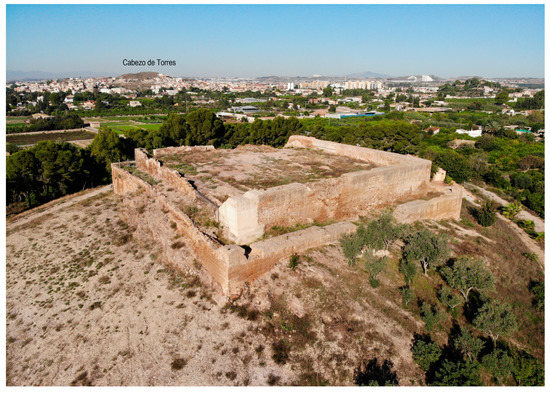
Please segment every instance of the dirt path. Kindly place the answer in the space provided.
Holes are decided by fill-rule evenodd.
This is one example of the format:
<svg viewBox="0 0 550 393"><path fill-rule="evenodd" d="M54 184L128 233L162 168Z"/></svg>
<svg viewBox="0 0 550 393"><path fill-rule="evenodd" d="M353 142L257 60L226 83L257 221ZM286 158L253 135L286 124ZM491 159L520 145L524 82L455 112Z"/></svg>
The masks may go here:
<svg viewBox="0 0 550 393"><path fill-rule="evenodd" d="M544 251L539 244L528 235L524 230L520 228L513 222L509 219L497 213L500 219L504 220L509 226L520 238L529 250L537 256L537 261L540 266L544 271ZM478 197L465 188L464 190L464 194L465 199L474 205L474 206L479 207L481 203L478 203ZM488 191L481 189L477 187L473 186L481 191L484 191L493 195L501 199L501 198L494 194ZM542 223L544 230L544 221L539 219ZM522 213L531 214L527 212L522 211ZM507 202L502 199L506 205Z"/></svg>
<svg viewBox="0 0 550 393"><path fill-rule="evenodd" d="M536 216L525 210L523 210L516 216L520 219L533 221L535 225L535 231L540 232L545 232L545 225L544 221L540 217ZM477 190L485 197L494 201L504 206L506 206L509 202L502 198L496 194L483 188L476 186L470 183L465 183L466 186Z"/></svg>
<svg viewBox="0 0 550 393"><path fill-rule="evenodd" d="M112 190L112 184L107 185L87 190L80 193L66 196L47 203L36 208L21 213L6 220L6 226L7 230L13 230L20 226L24 225L45 215L54 213L67 208L79 202Z"/></svg>

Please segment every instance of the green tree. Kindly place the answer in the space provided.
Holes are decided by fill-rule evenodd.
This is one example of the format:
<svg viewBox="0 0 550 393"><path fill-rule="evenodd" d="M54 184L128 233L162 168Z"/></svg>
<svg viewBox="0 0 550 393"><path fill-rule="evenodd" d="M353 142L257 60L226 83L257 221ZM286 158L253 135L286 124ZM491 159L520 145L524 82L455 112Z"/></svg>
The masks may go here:
<svg viewBox="0 0 550 393"><path fill-rule="evenodd" d="M519 386L544 386L544 366L535 358L524 351L520 350L513 353L513 360L514 366L511 373Z"/></svg>
<svg viewBox="0 0 550 393"><path fill-rule="evenodd" d="M374 256L371 252L367 252L363 258L364 262L364 270L369 276L369 280L372 287L379 287L379 282L376 277L386 268L387 257L381 257L381 258Z"/></svg>
<svg viewBox="0 0 550 393"><path fill-rule="evenodd" d="M429 335L422 336L422 335L415 334L411 348L413 358L420 368L426 372L430 369L430 367L440 359L442 352L440 347L435 343L434 343Z"/></svg>
<svg viewBox="0 0 550 393"><path fill-rule="evenodd" d="M39 192L40 183L38 179L40 167L40 163L31 150L22 150L11 155L6 158L6 175L7 197L7 204L19 201L28 201L32 206L31 194Z"/></svg>
<svg viewBox="0 0 550 393"><path fill-rule="evenodd" d="M453 262L451 266L446 266L440 270L443 277L450 286L460 292L466 301L468 298L469 292L473 289L480 291L484 291L494 288L494 278L490 271L484 268L482 260L473 259L468 257L461 257Z"/></svg>
<svg viewBox="0 0 550 393"><path fill-rule="evenodd" d="M495 97L495 103L499 105L501 105L509 101L509 95L507 90L505 89L503 90L501 90Z"/></svg>
<svg viewBox="0 0 550 393"><path fill-rule="evenodd" d="M449 252L448 245L448 241L446 235L438 235L433 233L427 229L423 229L408 236L405 241L405 245L403 249L403 255L406 261L418 261L426 275L429 268L437 266L443 263Z"/></svg>
<svg viewBox="0 0 550 393"><path fill-rule="evenodd" d="M451 360L445 359L439 368L435 371L434 380L432 381L432 385L439 386L478 386L482 385L478 364L474 362L460 361L456 362Z"/></svg>
<svg viewBox="0 0 550 393"><path fill-rule="evenodd" d="M407 285L410 285L417 274L417 267L414 261L411 261L403 259L400 261L399 268L400 272L404 275L404 278Z"/></svg>
<svg viewBox="0 0 550 393"><path fill-rule="evenodd" d="M106 167L106 171L111 172L110 164L114 162L119 162L124 161L128 158L125 150L125 146L122 138L119 137L117 133L110 129L101 129L95 137L89 147L91 154L97 161L103 163Z"/></svg>
<svg viewBox="0 0 550 393"><path fill-rule="evenodd" d="M397 224L393 217L390 213L384 213L375 220L370 221L367 225L364 231L361 232L364 239L364 244L369 247L375 249L383 249L387 250L394 242L401 238L404 233L405 229L404 225Z"/></svg>
<svg viewBox="0 0 550 393"><path fill-rule="evenodd" d="M484 304L478 311L473 321L474 326L488 335L495 344L499 337L508 335L517 329L517 325L516 318L511 309L510 305L501 303L495 300L490 300Z"/></svg>
<svg viewBox="0 0 550 393"><path fill-rule="evenodd" d="M333 90L331 86L329 85L323 89L323 96L326 97L331 97L333 94Z"/></svg>
<svg viewBox="0 0 550 393"><path fill-rule="evenodd" d="M512 372L514 366L513 359L504 351L500 349L494 349L491 353L484 356L481 362L484 367L491 372L499 384L503 384L510 376Z"/></svg>
<svg viewBox="0 0 550 393"><path fill-rule="evenodd" d="M204 145L213 144L218 145L225 132L223 122L211 111L204 108L200 108L188 114L185 119L189 126L185 138L185 145Z"/></svg>
<svg viewBox="0 0 550 393"><path fill-rule="evenodd" d="M453 341L454 346L467 360L471 362L476 360L480 352L483 350L484 344L482 340L472 335L469 330L461 327L461 332Z"/></svg>
<svg viewBox="0 0 550 393"><path fill-rule="evenodd" d="M363 247L363 242L361 238L357 233L359 230L355 233L344 235L340 238L340 243L344 255L348 260L348 266L354 266L356 262L355 258L356 258L358 254L362 251Z"/></svg>
<svg viewBox="0 0 550 393"><path fill-rule="evenodd" d="M455 295L448 286L443 286L438 292L438 298L442 304L446 307L454 318L458 317L457 316L457 312L458 308L457 307L461 305L462 301L459 296Z"/></svg>
<svg viewBox="0 0 550 393"><path fill-rule="evenodd" d="M167 119L162 125L159 130L159 137L163 139L163 144L169 145L167 144L180 146L186 144L187 140L187 136L190 128L184 116L176 114L170 114ZM204 126L208 128L208 125Z"/></svg>

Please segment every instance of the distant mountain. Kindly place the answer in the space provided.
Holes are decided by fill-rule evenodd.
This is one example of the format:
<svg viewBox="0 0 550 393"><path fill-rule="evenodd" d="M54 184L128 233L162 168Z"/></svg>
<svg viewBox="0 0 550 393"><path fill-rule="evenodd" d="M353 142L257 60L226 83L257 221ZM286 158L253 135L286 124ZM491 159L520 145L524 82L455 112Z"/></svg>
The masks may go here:
<svg viewBox="0 0 550 393"><path fill-rule="evenodd" d="M345 75L345 77L354 78L388 78L392 76L384 74L383 74L371 72L372 71L367 71L363 72L355 73Z"/></svg>
<svg viewBox="0 0 550 393"><path fill-rule="evenodd" d="M7 70L6 75L6 80L9 82L18 81L22 81L45 80L52 79L52 80L65 78L70 77L80 77L84 78L93 77L103 77L109 75L106 73L95 72L89 71L81 71L61 72L57 73L40 71L23 71Z"/></svg>

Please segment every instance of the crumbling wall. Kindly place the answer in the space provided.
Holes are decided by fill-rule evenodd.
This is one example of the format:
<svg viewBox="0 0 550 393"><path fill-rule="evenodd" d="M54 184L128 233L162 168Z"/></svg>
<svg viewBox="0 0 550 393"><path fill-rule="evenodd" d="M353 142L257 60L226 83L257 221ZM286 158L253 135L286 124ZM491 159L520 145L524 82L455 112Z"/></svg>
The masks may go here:
<svg viewBox="0 0 550 393"><path fill-rule="evenodd" d="M171 247L176 241L173 237L178 234L210 275L221 288L223 292L227 292L228 284L227 267L217 259L216 250L221 246L208 237L198 229L189 217L176 206L165 196L156 191L154 187L128 172L113 164L113 183L115 193L123 196L130 201L136 200L138 192L149 197L148 205L143 208L131 203L126 203L127 207L135 207L132 209L128 209L124 219L133 222L149 231L154 240L160 244L166 256L174 266L183 267L184 260L174 257L171 251L175 249ZM167 231L172 235L167 235L166 224L171 228Z"/></svg>
<svg viewBox="0 0 550 393"><path fill-rule="evenodd" d="M181 154L189 152L198 151L204 151L215 150L215 147L212 145L206 145L202 146L187 146L167 147L153 150L153 155L156 159L166 155L177 154Z"/></svg>
<svg viewBox="0 0 550 393"><path fill-rule="evenodd" d="M135 149L135 163L137 168L149 174L162 180L168 186L172 187L183 195L194 197L196 196L195 190L191 184L177 171L167 167L163 166L161 162L155 158L149 156L144 149Z"/></svg>

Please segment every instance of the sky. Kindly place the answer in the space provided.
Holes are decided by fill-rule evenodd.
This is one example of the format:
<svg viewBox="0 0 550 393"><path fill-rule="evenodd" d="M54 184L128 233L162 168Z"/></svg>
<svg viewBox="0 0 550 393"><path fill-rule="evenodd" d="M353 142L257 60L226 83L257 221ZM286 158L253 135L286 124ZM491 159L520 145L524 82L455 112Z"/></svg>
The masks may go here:
<svg viewBox="0 0 550 393"><path fill-rule="evenodd" d="M7 71L78 72L89 71L113 76L128 72L155 71L174 76L232 77L338 75L369 71L396 76L430 74L445 77L476 75L490 77L544 77L544 5L241 5L22 5L7 5ZM176 67L126 67L122 65L123 59L149 60L157 58L176 61Z"/></svg>

